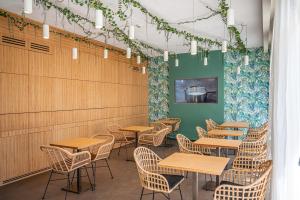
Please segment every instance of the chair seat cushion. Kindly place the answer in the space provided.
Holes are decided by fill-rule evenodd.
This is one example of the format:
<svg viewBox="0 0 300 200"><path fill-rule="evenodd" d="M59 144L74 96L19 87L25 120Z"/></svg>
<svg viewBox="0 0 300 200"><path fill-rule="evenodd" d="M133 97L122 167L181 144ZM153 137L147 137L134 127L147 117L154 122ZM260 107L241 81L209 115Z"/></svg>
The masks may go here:
<svg viewBox="0 0 300 200"><path fill-rule="evenodd" d="M241 184L233 183L235 182L225 181L221 181L220 185L228 185L239 186L243 186Z"/></svg>
<svg viewBox="0 0 300 200"><path fill-rule="evenodd" d="M170 188L173 188L180 182L184 179L184 176L178 175L160 174L165 177L168 183Z"/></svg>

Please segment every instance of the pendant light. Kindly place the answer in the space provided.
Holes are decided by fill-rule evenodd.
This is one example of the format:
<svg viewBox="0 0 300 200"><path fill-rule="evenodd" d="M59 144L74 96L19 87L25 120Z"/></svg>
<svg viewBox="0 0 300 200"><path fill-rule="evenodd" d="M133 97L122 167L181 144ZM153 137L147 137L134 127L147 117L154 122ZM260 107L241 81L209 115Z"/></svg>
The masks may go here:
<svg viewBox="0 0 300 200"><path fill-rule="evenodd" d="M237 68L237 74L239 75L241 71L241 69L239 65Z"/></svg>
<svg viewBox="0 0 300 200"><path fill-rule="evenodd" d="M103 52L103 56L105 60L106 59L108 58L108 49L106 47Z"/></svg>
<svg viewBox="0 0 300 200"><path fill-rule="evenodd" d="M134 40L135 36L135 29L134 25L130 25L129 28L129 38L130 40Z"/></svg>
<svg viewBox="0 0 300 200"><path fill-rule="evenodd" d="M47 24L43 24L42 29L43 27L43 38L45 39L49 39L49 34L50 36L49 31L49 25Z"/></svg>
<svg viewBox="0 0 300 200"><path fill-rule="evenodd" d="M208 64L208 57L206 55L204 58L204 66L207 66Z"/></svg>
<svg viewBox="0 0 300 200"><path fill-rule="evenodd" d="M78 59L78 50L75 46L73 49L72 47L72 59L74 60Z"/></svg>
<svg viewBox="0 0 300 200"><path fill-rule="evenodd" d="M196 55L197 53L197 41L193 39L191 42L191 55Z"/></svg>
<svg viewBox="0 0 300 200"><path fill-rule="evenodd" d="M175 60L175 67L178 67L179 65L179 59L177 57Z"/></svg>
<svg viewBox="0 0 300 200"><path fill-rule="evenodd" d="M247 66L249 65L249 56L246 54L244 57L244 65Z"/></svg>
<svg viewBox="0 0 300 200"><path fill-rule="evenodd" d="M24 13L28 14L32 14L33 6L33 0L24 0Z"/></svg>
<svg viewBox="0 0 300 200"><path fill-rule="evenodd" d="M235 18L234 9L230 8L227 10L227 26L234 26L235 22Z"/></svg>
<svg viewBox="0 0 300 200"><path fill-rule="evenodd" d="M146 72L146 67L142 67L142 74L145 74Z"/></svg>
<svg viewBox="0 0 300 200"><path fill-rule="evenodd" d="M164 54L163 58L164 56L164 61L167 62L168 60L168 51L166 50L165 49Z"/></svg>
<svg viewBox="0 0 300 200"><path fill-rule="evenodd" d="M137 57L137 64L141 64L141 58L139 54Z"/></svg>
<svg viewBox="0 0 300 200"><path fill-rule="evenodd" d="M103 11L99 9L96 9L95 12L95 28L97 29L101 29L103 26Z"/></svg>
<svg viewBox="0 0 300 200"><path fill-rule="evenodd" d="M126 51L126 58L129 59L131 58L131 48L129 46Z"/></svg>
<svg viewBox="0 0 300 200"><path fill-rule="evenodd" d="M222 41L222 53L226 53L227 51L227 46L228 44L226 40Z"/></svg>

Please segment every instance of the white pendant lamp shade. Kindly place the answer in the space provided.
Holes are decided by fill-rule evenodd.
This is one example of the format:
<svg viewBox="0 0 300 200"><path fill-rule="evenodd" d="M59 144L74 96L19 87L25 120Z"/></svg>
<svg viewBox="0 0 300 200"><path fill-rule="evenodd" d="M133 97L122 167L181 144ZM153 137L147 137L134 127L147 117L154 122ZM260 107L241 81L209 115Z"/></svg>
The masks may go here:
<svg viewBox="0 0 300 200"><path fill-rule="evenodd" d="M175 67L178 67L179 65L179 59L177 57L175 60Z"/></svg>
<svg viewBox="0 0 300 200"><path fill-rule="evenodd" d="M206 57L204 57L204 66L207 66L208 64L208 58Z"/></svg>
<svg viewBox="0 0 300 200"><path fill-rule="evenodd" d="M240 74L241 70L240 66L238 66L237 69L237 74Z"/></svg>
<svg viewBox="0 0 300 200"><path fill-rule="evenodd" d="M244 65L247 66L249 65L249 57L250 56L246 55L244 57Z"/></svg>
<svg viewBox="0 0 300 200"><path fill-rule="evenodd" d="M96 9L95 14L95 28L97 29L101 29L103 26L103 14L102 10Z"/></svg>
<svg viewBox="0 0 300 200"><path fill-rule="evenodd" d="M146 72L146 67L142 67L142 74L145 74Z"/></svg>
<svg viewBox="0 0 300 200"><path fill-rule="evenodd" d="M134 25L130 25L129 30L129 39L134 40L135 36L135 29Z"/></svg>
<svg viewBox="0 0 300 200"><path fill-rule="evenodd" d="M29 14L31 14L33 9L32 10L33 6L33 0L24 0L24 13Z"/></svg>
<svg viewBox="0 0 300 200"><path fill-rule="evenodd" d="M196 55L197 53L197 41L196 40L192 40L191 43L191 55Z"/></svg>
<svg viewBox="0 0 300 200"><path fill-rule="evenodd" d="M168 51L166 49L164 52L164 61L167 62L168 60Z"/></svg>
<svg viewBox="0 0 300 200"><path fill-rule="evenodd" d="M49 25L47 24L43 24L43 38L45 39L49 39Z"/></svg>
<svg viewBox="0 0 300 200"><path fill-rule="evenodd" d="M76 60L78 57L78 50L75 46L73 49L72 47L72 59Z"/></svg>
<svg viewBox="0 0 300 200"><path fill-rule="evenodd" d="M227 26L234 26L235 22L234 10L231 8L230 7L227 11Z"/></svg>
<svg viewBox="0 0 300 200"><path fill-rule="evenodd" d="M141 64L141 58L139 54L137 57L137 64Z"/></svg>
<svg viewBox="0 0 300 200"><path fill-rule="evenodd" d="M105 48L103 54L104 59L107 59L108 57L108 49Z"/></svg>
<svg viewBox="0 0 300 200"><path fill-rule="evenodd" d="M222 43L222 53L226 53L227 51L227 46L228 44L226 40L225 39Z"/></svg>
<svg viewBox="0 0 300 200"><path fill-rule="evenodd" d="M129 46L126 51L126 58L130 59L131 57L131 48Z"/></svg>

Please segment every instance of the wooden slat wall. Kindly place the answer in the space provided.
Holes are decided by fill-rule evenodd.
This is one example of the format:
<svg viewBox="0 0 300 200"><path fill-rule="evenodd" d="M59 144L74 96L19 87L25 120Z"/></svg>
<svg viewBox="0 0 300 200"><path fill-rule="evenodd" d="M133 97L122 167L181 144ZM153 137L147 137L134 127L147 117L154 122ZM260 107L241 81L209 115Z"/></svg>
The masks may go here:
<svg viewBox="0 0 300 200"><path fill-rule="evenodd" d="M47 164L46 159L39 149L40 145L70 137L89 136L98 133L105 133L106 126L113 122L122 126L134 124L147 124L148 114L148 91L147 76L132 70L130 62L136 63L134 59L129 62L122 54L110 51L108 60L103 60L103 49L82 44L51 34L49 40L42 40L40 31L27 28L22 32L13 27L8 28L6 18L0 18L0 36L7 36L23 40L27 43L24 47L0 42L0 184L6 180L45 168ZM40 52L29 47L31 42L50 46L50 52ZM75 46L79 47L79 60L71 60L71 48Z"/></svg>

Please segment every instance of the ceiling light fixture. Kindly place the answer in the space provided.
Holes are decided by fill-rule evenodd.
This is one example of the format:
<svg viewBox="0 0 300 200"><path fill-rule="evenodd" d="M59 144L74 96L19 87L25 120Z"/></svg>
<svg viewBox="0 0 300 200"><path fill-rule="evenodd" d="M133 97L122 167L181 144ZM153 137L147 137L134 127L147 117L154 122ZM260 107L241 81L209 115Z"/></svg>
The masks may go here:
<svg viewBox="0 0 300 200"><path fill-rule="evenodd" d="M33 6L33 0L24 0L24 13L28 14L32 14Z"/></svg>
<svg viewBox="0 0 300 200"><path fill-rule="evenodd" d="M101 29L103 26L103 14L102 10L98 9L96 9L95 12L95 28L97 29Z"/></svg>
<svg viewBox="0 0 300 200"><path fill-rule="evenodd" d="M196 55L197 53L197 41L193 39L191 42L191 55Z"/></svg>
<svg viewBox="0 0 300 200"><path fill-rule="evenodd" d="M103 52L103 56L105 60L106 59L108 58L108 49L106 47Z"/></svg>
<svg viewBox="0 0 300 200"><path fill-rule="evenodd" d="M131 58L131 48L129 46L126 51L126 58L129 59Z"/></svg>
<svg viewBox="0 0 300 200"><path fill-rule="evenodd" d="M78 59L78 50L75 46L73 49L72 47L72 59L74 60Z"/></svg>
<svg viewBox="0 0 300 200"><path fill-rule="evenodd" d="M49 39L50 34L49 31L49 25L47 24L43 24L42 28L43 36L44 39Z"/></svg>

